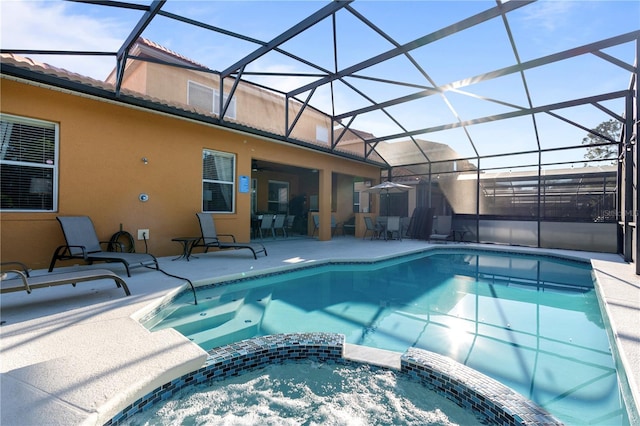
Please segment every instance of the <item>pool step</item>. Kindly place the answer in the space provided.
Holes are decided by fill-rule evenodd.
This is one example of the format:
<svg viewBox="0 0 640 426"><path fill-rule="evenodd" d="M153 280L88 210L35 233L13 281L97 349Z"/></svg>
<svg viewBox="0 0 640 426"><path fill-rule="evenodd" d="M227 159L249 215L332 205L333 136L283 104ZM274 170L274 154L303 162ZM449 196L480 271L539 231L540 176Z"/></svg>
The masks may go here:
<svg viewBox="0 0 640 426"><path fill-rule="evenodd" d="M206 350L248 338L253 337L259 333L264 313L267 306L271 300L271 293L270 289L259 289L248 294L243 305L237 311L233 318L218 326L205 328L199 327L202 331L190 334L186 334L188 338Z"/></svg>
<svg viewBox="0 0 640 426"><path fill-rule="evenodd" d="M186 316L190 313L198 312L206 308L207 305L215 305L220 303L217 297L216 300L211 300L204 302L199 302L197 306L192 303L172 303L164 307L160 312L143 322L144 326L150 330L153 331L172 327L165 325L165 321L174 321L178 318Z"/></svg>
<svg viewBox="0 0 640 426"><path fill-rule="evenodd" d="M236 312L243 305L245 298L250 292L245 291L241 294L235 293L233 298L226 298L228 302L223 302L223 298L217 298L199 302L198 305L188 305L182 306L173 312L162 321L162 328L173 328L185 335L207 328L214 327L232 318ZM155 327L151 330L161 329Z"/></svg>

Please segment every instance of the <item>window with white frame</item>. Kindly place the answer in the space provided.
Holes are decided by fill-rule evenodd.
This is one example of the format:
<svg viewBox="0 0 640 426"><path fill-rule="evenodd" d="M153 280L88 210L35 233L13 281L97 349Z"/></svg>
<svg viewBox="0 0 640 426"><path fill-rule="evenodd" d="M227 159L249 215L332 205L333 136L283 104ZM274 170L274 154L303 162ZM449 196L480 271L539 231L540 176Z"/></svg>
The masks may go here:
<svg viewBox="0 0 640 426"><path fill-rule="evenodd" d="M211 112L217 115L220 115L220 104L219 91L212 88L192 81L188 81L188 104L197 108ZM236 118L236 100L233 96L224 117L234 119ZM225 105L229 95L225 95L223 101Z"/></svg>
<svg viewBox="0 0 640 426"><path fill-rule="evenodd" d="M58 140L59 136L58 125L54 123L14 116L4 114L0 114L0 206L3 211L53 211L57 210Z"/></svg>
<svg viewBox="0 0 640 426"><path fill-rule="evenodd" d="M274 213L288 213L289 209L289 183L280 181L268 180L268 211Z"/></svg>
<svg viewBox="0 0 640 426"><path fill-rule="evenodd" d="M328 143L329 141L329 130L325 127L317 124L316 129L316 141L324 143Z"/></svg>
<svg viewBox="0 0 640 426"><path fill-rule="evenodd" d="M226 213L230 213L234 212L235 179L235 155L216 151L208 150L204 149L202 157L203 161L203 197L202 208L204 212Z"/></svg>

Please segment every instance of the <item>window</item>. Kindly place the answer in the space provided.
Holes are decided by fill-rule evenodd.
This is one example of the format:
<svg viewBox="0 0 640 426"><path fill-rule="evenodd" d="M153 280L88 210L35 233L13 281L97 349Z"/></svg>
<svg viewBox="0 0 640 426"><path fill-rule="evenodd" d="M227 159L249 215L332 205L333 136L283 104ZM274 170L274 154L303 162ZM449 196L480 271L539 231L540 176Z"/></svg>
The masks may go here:
<svg viewBox="0 0 640 426"><path fill-rule="evenodd" d="M323 126L317 125L316 128L316 141L326 143L330 142L329 141L329 132L327 128Z"/></svg>
<svg viewBox="0 0 640 426"><path fill-rule="evenodd" d="M360 211L360 192L359 192L354 189L353 196L353 213L359 213Z"/></svg>
<svg viewBox="0 0 640 426"><path fill-rule="evenodd" d="M219 91L204 85L203 85L190 81L188 83L188 104L190 105L213 113L219 116L220 110L220 106ZM236 118L236 100L233 96L226 113L224 117L234 119ZM226 103L229 97L225 94L223 103Z"/></svg>
<svg viewBox="0 0 640 426"><path fill-rule="evenodd" d="M289 186L289 182L285 182L275 181L269 180L268 185L268 211L272 213L288 213Z"/></svg>
<svg viewBox="0 0 640 426"><path fill-rule="evenodd" d="M231 154L207 150L203 150L203 212L231 213L234 212L235 176L235 156Z"/></svg>
<svg viewBox="0 0 640 426"><path fill-rule="evenodd" d="M55 211L57 207L57 188L58 124L1 114L0 119L0 159L1 175L0 204L3 211Z"/></svg>
<svg viewBox="0 0 640 426"><path fill-rule="evenodd" d="M371 181L355 181L353 185L353 189L354 193L353 198L353 213L369 213L371 210L371 200L370 193L366 191L371 187Z"/></svg>

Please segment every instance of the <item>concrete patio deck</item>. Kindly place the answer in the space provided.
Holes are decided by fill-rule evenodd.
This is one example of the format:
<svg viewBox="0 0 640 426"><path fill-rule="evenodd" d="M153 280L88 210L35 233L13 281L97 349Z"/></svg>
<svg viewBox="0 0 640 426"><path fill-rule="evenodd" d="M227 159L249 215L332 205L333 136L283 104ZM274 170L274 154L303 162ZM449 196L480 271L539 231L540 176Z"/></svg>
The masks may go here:
<svg viewBox="0 0 640 426"><path fill-rule="evenodd" d="M205 352L171 329L150 333L135 320L148 311L160 300L183 289L185 282L156 271L137 268L128 279L122 266L111 263L108 267L126 279L132 294L128 297L109 280L80 283L76 287L64 286L39 289L30 294L22 292L3 295L0 301L2 325L0 329L1 346L0 381L1 389L0 424L5 425L102 425L131 401L176 377L199 368L207 358ZM344 237L338 237L324 243L312 238L265 240L269 255L255 260L247 249L196 255L198 259L173 261L173 257L159 258L161 268L170 274L188 278L196 284L287 268L306 263L317 263L329 260L371 260L422 250L435 245L421 241L373 241ZM616 255L556 250L541 250L572 257L591 259L617 342L621 360L629 377L629 386L637 404L640 400L640 277ZM541 252L535 249L465 243L465 247L530 252ZM81 267L105 268L105 264ZM33 271L41 275L47 271Z"/></svg>

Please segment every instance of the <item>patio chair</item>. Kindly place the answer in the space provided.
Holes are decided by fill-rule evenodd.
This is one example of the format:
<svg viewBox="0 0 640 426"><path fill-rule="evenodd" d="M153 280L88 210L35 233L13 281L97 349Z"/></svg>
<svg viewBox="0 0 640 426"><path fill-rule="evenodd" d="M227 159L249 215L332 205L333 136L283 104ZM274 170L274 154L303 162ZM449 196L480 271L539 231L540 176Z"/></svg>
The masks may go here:
<svg viewBox="0 0 640 426"><path fill-rule="evenodd" d="M382 230L386 228L387 224L387 216L379 216L377 217L376 218L376 225Z"/></svg>
<svg viewBox="0 0 640 426"><path fill-rule="evenodd" d="M285 227L285 223L287 216L286 214L277 214L275 217L273 224L272 230L274 238L278 235L278 232L281 232L283 237L287 237L287 235Z"/></svg>
<svg viewBox="0 0 640 426"><path fill-rule="evenodd" d="M331 232L333 237L338 230L339 229L341 229L343 236L344 234L343 223L337 223L335 218L336 217L332 215L331 218Z"/></svg>
<svg viewBox="0 0 640 426"><path fill-rule="evenodd" d="M401 229L401 224L399 216L387 216L387 222L385 232L385 239L394 239L394 235L396 235L398 240L402 240Z"/></svg>
<svg viewBox="0 0 640 426"><path fill-rule="evenodd" d="M55 250L49 268L50 273L58 260L82 259L89 264L96 262L118 262L123 264L130 278L130 269L137 267L152 267L156 270L160 270L157 259L153 255L146 253L135 253L123 252L123 247L120 243L111 241L107 242L100 242L91 219L87 216L62 216L56 217L62 229L66 243ZM102 249L102 244L106 245L108 252Z"/></svg>
<svg viewBox="0 0 640 426"><path fill-rule="evenodd" d="M262 217L260 221L259 230L260 239L264 239L263 230L271 233L274 238L275 238L275 234L273 228L273 214L269 213L267 213L262 215Z"/></svg>
<svg viewBox="0 0 640 426"><path fill-rule="evenodd" d="M429 240L445 241L453 239L452 216L435 216L433 223L433 232L430 236Z"/></svg>
<svg viewBox="0 0 640 426"><path fill-rule="evenodd" d="M350 235L354 235L355 237L355 227L356 229L355 220L355 216L351 216L348 220L343 223L342 227L343 231L343 235L347 235L347 233Z"/></svg>
<svg viewBox="0 0 640 426"><path fill-rule="evenodd" d="M411 217L406 216L408 217L402 217L401 220L401 228L402 236L408 238L410 238L410 232L409 232L411 225Z"/></svg>
<svg viewBox="0 0 640 426"><path fill-rule="evenodd" d="M367 235L367 233L371 232L372 233L371 238L372 241L375 236L375 238L379 238L381 228L378 224L373 221L371 217L365 215L364 220L366 228L364 233L363 235L363 239L365 239Z"/></svg>
<svg viewBox="0 0 640 426"><path fill-rule="evenodd" d="M218 234L216 231L215 223L212 215L207 213L196 213L200 226L202 236L192 245L190 251L197 247L204 247L204 252L207 253L210 248L216 248L221 250L232 249L249 249L253 254L254 259L257 259L257 253L263 253L267 256L266 248L262 244L256 243L238 243L232 234ZM226 237L231 238L232 242L224 242L220 240L220 237Z"/></svg>
<svg viewBox="0 0 640 426"><path fill-rule="evenodd" d="M5 293L13 292L25 290L29 295L33 289L70 284L75 287L76 283L95 280L106 279L113 279L118 288L123 288L125 295L129 296L130 292L125 281L113 272L105 269L87 269L79 271L75 271L59 273L52 273L40 276L31 276L28 267L24 264L20 262L5 262L0 265L2 269L2 285L0 292ZM7 267L11 267L11 269L4 269Z"/></svg>
<svg viewBox="0 0 640 426"><path fill-rule="evenodd" d="M293 234L294 227L296 216L294 215L288 215L286 220L285 227L286 236L288 237L288 235Z"/></svg>
<svg viewBox="0 0 640 426"><path fill-rule="evenodd" d="M314 236L317 230L319 230L319 215L315 214L313 215L312 215L314 226L314 228L312 232L312 236Z"/></svg>
<svg viewBox="0 0 640 426"><path fill-rule="evenodd" d="M318 231L320 226L319 221L319 214L315 214L311 216L313 216L314 228L311 236L315 236L316 231ZM331 219L331 234L333 237L336 231L340 226L336 221L335 217L332 214Z"/></svg>

